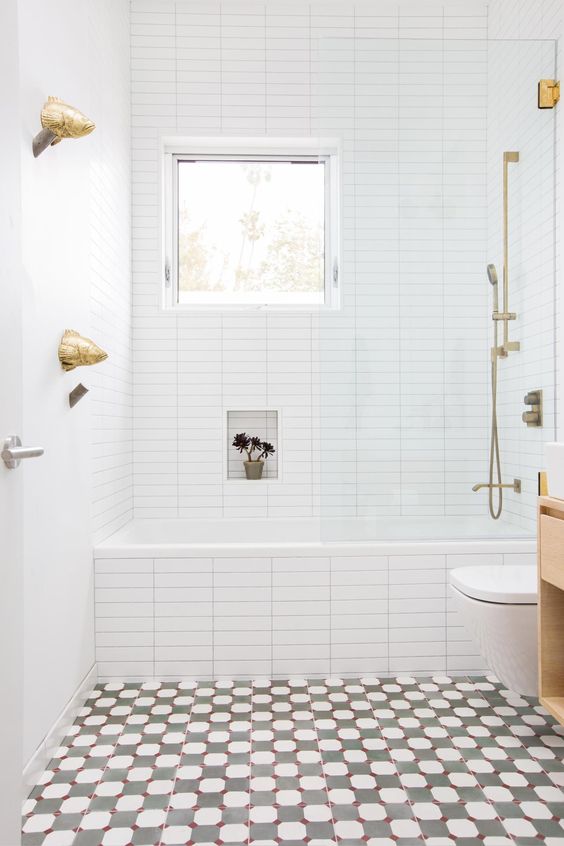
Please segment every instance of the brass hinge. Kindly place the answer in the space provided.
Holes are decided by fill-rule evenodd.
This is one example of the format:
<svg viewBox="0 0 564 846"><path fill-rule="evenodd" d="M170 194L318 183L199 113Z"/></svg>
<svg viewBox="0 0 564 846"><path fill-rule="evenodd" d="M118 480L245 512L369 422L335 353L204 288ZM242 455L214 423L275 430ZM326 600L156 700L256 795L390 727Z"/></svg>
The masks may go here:
<svg viewBox="0 0 564 846"><path fill-rule="evenodd" d="M560 82L553 79L540 79L538 86L538 109L551 109L555 107L560 98Z"/></svg>

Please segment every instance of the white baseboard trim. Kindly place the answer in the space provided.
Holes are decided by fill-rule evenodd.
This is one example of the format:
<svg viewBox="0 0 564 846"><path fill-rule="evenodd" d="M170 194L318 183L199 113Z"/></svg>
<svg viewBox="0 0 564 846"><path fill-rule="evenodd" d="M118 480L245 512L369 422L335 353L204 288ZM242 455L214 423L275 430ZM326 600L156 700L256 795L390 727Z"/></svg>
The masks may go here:
<svg viewBox="0 0 564 846"><path fill-rule="evenodd" d="M69 728L74 722L79 712L83 708L88 693L98 682L97 664L95 662L77 688L75 692L49 730L47 734L24 767L23 774L23 800L27 798L30 792L37 783L57 749L68 732Z"/></svg>

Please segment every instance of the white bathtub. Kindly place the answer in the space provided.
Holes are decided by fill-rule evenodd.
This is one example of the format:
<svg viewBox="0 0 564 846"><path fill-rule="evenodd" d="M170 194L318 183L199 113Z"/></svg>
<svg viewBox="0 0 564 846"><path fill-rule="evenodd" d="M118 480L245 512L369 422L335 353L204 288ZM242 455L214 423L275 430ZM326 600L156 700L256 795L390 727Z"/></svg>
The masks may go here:
<svg viewBox="0 0 564 846"><path fill-rule="evenodd" d="M98 546L96 552L106 556L108 550L136 549L150 547L153 551L198 546L236 546L277 548L281 545L321 544L334 543L347 544L392 542L447 541L468 541L523 540L532 542L530 534L520 533L516 527L492 520L486 517L392 517L388 518L346 518L336 519L314 518L278 519L209 519L193 520L181 519L151 520L133 520Z"/></svg>
<svg viewBox="0 0 564 846"><path fill-rule="evenodd" d="M339 520L134 520L95 548L96 625L98 670L102 678L199 678L375 673L480 672L486 668L451 604L447 589L449 568L470 563L532 563L535 559L535 539L515 536L515 530L484 518L394 518L382 520L355 519Z"/></svg>

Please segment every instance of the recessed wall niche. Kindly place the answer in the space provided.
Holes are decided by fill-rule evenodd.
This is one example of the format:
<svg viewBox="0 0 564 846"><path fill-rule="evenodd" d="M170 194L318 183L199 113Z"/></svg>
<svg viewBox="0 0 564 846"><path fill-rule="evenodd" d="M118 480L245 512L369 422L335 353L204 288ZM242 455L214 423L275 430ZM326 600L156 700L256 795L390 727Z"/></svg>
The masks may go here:
<svg viewBox="0 0 564 846"><path fill-rule="evenodd" d="M271 443L275 449L274 455L265 461L262 481L267 480L277 480L279 476L279 421L280 417L278 410L227 410L226 415L226 442L227 458L226 463L228 480L246 480L243 462L247 459L245 453L241 454L231 445L235 435L243 432L250 436L256 436Z"/></svg>

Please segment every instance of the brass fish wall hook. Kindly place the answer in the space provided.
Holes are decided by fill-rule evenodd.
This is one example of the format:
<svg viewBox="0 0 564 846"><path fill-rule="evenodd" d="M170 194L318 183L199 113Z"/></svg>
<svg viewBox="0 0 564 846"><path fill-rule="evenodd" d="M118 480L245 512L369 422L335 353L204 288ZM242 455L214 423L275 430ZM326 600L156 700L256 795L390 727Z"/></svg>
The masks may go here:
<svg viewBox="0 0 564 846"><path fill-rule="evenodd" d="M41 112L41 120L42 130L34 137L32 146L34 157L38 157L48 146L58 144L63 138L79 138L89 134L95 129L95 124L76 108L55 97L49 96Z"/></svg>
<svg viewBox="0 0 564 846"><path fill-rule="evenodd" d="M58 356L62 367L65 371L69 371L81 366L94 365L106 359L109 355L91 340L82 336L77 332L73 330L66 330L59 345L58 352Z"/></svg>

